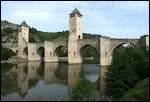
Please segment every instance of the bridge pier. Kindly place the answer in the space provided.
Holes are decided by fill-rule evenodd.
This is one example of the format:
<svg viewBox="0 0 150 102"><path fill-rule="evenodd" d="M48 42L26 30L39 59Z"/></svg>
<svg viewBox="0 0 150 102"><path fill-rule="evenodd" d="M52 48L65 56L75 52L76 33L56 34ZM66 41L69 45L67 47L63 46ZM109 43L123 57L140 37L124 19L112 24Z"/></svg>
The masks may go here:
<svg viewBox="0 0 150 102"><path fill-rule="evenodd" d="M41 45L39 45L35 43L28 43L28 49L29 47L28 52L28 61L41 61L42 59L40 55L39 55L37 51L39 47L39 46L43 46Z"/></svg>
<svg viewBox="0 0 150 102"><path fill-rule="evenodd" d="M111 64L111 60L110 51L110 38L105 37L101 37L100 40L100 66L107 66Z"/></svg>
<svg viewBox="0 0 150 102"><path fill-rule="evenodd" d="M68 63L71 64L78 64L82 63L82 60L80 56L78 56L70 60L68 58Z"/></svg>
<svg viewBox="0 0 150 102"><path fill-rule="evenodd" d="M58 62L59 61L57 56L48 56L50 57L45 57L44 63L45 62Z"/></svg>
<svg viewBox="0 0 150 102"><path fill-rule="evenodd" d="M53 49L54 43L49 41L45 41L44 43L45 53L45 57L44 62L58 62L59 60L58 61L58 57L55 53L54 55L54 47Z"/></svg>
<svg viewBox="0 0 150 102"><path fill-rule="evenodd" d="M71 41L69 41L68 46L69 46L68 49L68 63L71 64L75 64L82 63L82 58L81 60L80 52L78 52L77 43L78 42L75 43Z"/></svg>

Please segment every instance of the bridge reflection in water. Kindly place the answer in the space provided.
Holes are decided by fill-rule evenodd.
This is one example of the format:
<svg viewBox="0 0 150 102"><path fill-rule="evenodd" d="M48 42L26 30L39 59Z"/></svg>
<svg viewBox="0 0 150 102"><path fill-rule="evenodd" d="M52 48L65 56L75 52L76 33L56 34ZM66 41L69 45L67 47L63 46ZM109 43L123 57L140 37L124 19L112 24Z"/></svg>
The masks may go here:
<svg viewBox="0 0 150 102"><path fill-rule="evenodd" d="M28 62L26 63L21 63L17 64L17 68L13 68L10 70L17 73L17 84L18 92L17 92L21 97L20 98L16 95L15 94L14 96L14 92L9 93L3 97L1 95L2 100L12 100L12 99L11 97L14 97L13 100L58 100L71 100L72 89L75 88L76 85L79 78L84 77L89 80L94 84L97 85L97 89L101 92L99 93L104 93L105 82L104 81L104 72L106 72L107 67L99 67L98 65L94 64L78 64L70 65L63 63L50 63L32 62ZM10 97L10 95L13 94L12 96Z"/></svg>

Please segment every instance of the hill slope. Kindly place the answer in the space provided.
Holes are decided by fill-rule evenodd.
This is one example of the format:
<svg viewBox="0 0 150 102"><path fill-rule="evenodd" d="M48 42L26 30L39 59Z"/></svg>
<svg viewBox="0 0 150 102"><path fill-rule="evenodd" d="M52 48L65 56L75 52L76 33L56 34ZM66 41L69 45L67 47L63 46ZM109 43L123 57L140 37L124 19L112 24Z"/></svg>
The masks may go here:
<svg viewBox="0 0 150 102"><path fill-rule="evenodd" d="M69 32L68 30L60 32L47 32L39 31L35 28L34 27L30 27L29 30L29 42L31 43L38 42L42 42L46 40L50 41L57 40L67 40L68 38ZM1 19L1 38L2 36L1 42L6 43L17 43L17 28L18 24L14 24L10 22L5 20L6 21L2 21ZM83 33L83 37L86 39L97 38L101 35L94 34L91 34Z"/></svg>

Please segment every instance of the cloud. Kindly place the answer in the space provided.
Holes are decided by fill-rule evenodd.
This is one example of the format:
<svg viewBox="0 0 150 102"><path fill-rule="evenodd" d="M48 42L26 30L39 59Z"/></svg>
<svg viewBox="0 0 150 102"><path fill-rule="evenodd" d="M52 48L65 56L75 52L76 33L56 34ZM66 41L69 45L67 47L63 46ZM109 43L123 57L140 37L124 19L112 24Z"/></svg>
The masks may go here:
<svg viewBox="0 0 150 102"><path fill-rule="evenodd" d="M46 17L47 19L47 17L51 19L52 19L51 15L47 12L40 12L30 11L16 10L17 11L13 11L12 14L15 18L15 15L17 17L21 17L25 19L31 18L34 19L39 20L43 20L41 21L46 20L42 17Z"/></svg>
<svg viewBox="0 0 150 102"><path fill-rule="evenodd" d="M1 18L16 23L20 23L23 21L21 20L26 20L28 24L41 30L48 31L60 31L65 30L69 28L69 15L75 7L79 9L79 10L83 15L83 31L89 33L102 33L107 36L107 35L114 36L122 36L120 37L127 35L130 37L134 37L139 36L139 33L149 32L149 9L148 11L149 6L149 2L145 1L43 1L2 1L1 4Z"/></svg>
<svg viewBox="0 0 150 102"><path fill-rule="evenodd" d="M126 10L124 9L131 10L136 10L136 12L147 9L149 5L149 4L146 0L145 2L141 1L119 1L115 3L115 7L119 9L123 9Z"/></svg>

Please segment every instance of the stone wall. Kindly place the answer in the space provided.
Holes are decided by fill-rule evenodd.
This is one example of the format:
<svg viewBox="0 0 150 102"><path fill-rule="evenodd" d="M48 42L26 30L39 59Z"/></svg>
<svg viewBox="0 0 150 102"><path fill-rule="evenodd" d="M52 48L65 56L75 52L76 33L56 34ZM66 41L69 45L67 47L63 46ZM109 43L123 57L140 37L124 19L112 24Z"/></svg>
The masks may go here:
<svg viewBox="0 0 150 102"><path fill-rule="evenodd" d="M44 47L44 43L29 43L28 46L28 61L41 61L41 57L38 52L38 50L40 47Z"/></svg>
<svg viewBox="0 0 150 102"><path fill-rule="evenodd" d="M54 52L54 47L55 47L53 42L47 41L44 42L45 54L45 62L58 62L58 58Z"/></svg>

